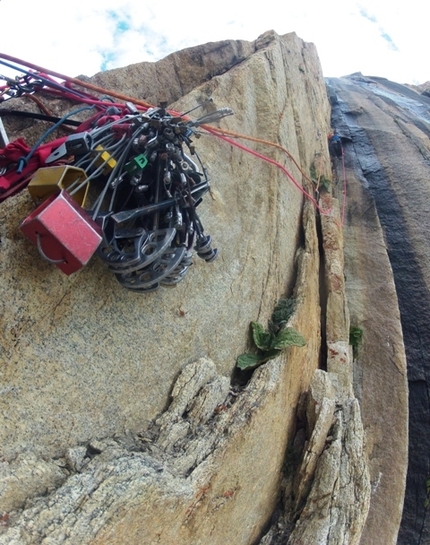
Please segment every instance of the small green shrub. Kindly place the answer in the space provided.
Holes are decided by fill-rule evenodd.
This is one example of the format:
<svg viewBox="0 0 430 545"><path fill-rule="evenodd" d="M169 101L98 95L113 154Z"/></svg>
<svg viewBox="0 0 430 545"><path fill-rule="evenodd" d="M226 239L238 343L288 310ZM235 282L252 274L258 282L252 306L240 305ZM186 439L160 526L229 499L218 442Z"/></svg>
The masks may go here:
<svg viewBox="0 0 430 545"><path fill-rule="evenodd" d="M258 354L243 354L238 357L237 362L237 367L242 370L247 370L254 369L264 363L278 356L279 353L288 346L304 346L306 342L300 333L293 328L289 327L285 327L288 320L294 311L295 303L294 299L281 299L276 306L269 322L267 331L259 322L251 322L252 336L254 343L258 350Z"/></svg>
<svg viewBox="0 0 430 545"><path fill-rule="evenodd" d="M310 177L316 185L318 177L315 165L313 163L310 168Z"/></svg>
<svg viewBox="0 0 430 545"><path fill-rule="evenodd" d="M310 176L312 180L312 181L315 185L317 190L322 189L323 189L327 192L331 192L332 182L329 178L321 174L318 174L316 168L314 164L312 164L310 168Z"/></svg>
<svg viewBox="0 0 430 545"><path fill-rule="evenodd" d="M319 182L320 188L324 189L325 191L330 192L331 190L332 183L331 180L330 180L324 176L321 176Z"/></svg>
<svg viewBox="0 0 430 545"><path fill-rule="evenodd" d="M287 299L280 299L275 307L269 322L268 326L270 331L275 334L284 327L294 312L296 304L294 297Z"/></svg>
<svg viewBox="0 0 430 545"><path fill-rule="evenodd" d="M356 358L358 354L358 350L361 344L363 335L363 330L358 327L352 326L350 327L349 338L349 343L352 347L353 351L353 355L354 359Z"/></svg>
<svg viewBox="0 0 430 545"><path fill-rule="evenodd" d="M430 479L429 477L426 481L426 498L424 503L424 507L427 508L429 506L430 502Z"/></svg>

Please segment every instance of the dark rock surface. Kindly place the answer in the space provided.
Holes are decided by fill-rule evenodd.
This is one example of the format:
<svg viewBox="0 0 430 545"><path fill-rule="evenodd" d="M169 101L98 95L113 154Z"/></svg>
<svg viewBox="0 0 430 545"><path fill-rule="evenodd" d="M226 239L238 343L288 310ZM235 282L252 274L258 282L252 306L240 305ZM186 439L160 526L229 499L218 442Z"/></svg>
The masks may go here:
<svg viewBox="0 0 430 545"><path fill-rule="evenodd" d="M351 77L328 80L329 94L333 107L333 123L343 137L345 157L353 155L357 158L354 166L357 177L361 178L364 189L374 201L384 233L389 257L393 271L399 303L407 361L409 392L409 457L405 500L397 545L426 544L430 543L430 518L426 503L427 495L426 482L430 476L430 362L429 351L430 331L428 326L430 318L430 243L428 239L430 186L429 181L430 153L430 99L402 85L380 78ZM392 391L394 401L398 392Z"/></svg>

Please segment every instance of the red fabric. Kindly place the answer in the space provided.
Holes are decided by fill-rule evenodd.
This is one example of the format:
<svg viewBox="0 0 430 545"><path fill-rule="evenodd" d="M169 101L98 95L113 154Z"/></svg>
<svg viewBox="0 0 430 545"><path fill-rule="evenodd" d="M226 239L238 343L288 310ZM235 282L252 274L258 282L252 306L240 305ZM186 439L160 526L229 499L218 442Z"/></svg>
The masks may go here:
<svg viewBox="0 0 430 545"><path fill-rule="evenodd" d="M17 173L16 169L10 170L4 175L0 177L0 190L8 190L17 184L22 180L27 177L35 171L36 171L39 166L39 161L38 157L33 157L24 168L21 173Z"/></svg>
<svg viewBox="0 0 430 545"><path fill-rule="evenodd" d="M108 123L118 121L123 117L119 115L109 115L107 116L102 116L97 120L96 124L99 128L100 127Z"/></svg>
<svg viewBox="0 0 430 545"><path fill-rule="evenodd" d="M83 132L87 131L93 128L93 125L96 120L101 116L100 112L96 112L95 114L88 119L83 122L77 127L76 132L76 133Z"/></svg>
<svg viewBox="0 0 430 545"><path fill-rule="evenodd" d="M116 138L121 138L124 134L128 137L131 137L133 127L131 123L123 123L112 126L112 132L115 134Z"/></svg>
<svg viewBox="0 0 430 545"><path fill-rule="evenodd" d="M0 167L8 166L11 163L17 162L21 157L25 156L29 153L30 149L24 139L21 137L16 140L6 145L7 146L0 151Z"/></svg>
<svg viewBox="0 0 430 545"><path fill-rule="evenodd" d="M0 190L0 202L5 200L9 197L17 193L23 189L28 185L30 178L29 176L29 178L25 178L19 182L17 182L11 187L7 190L6 191ZM0 177L0 182L2 179L2 177Z"/></svg>
<svg viewBox="0 0 430 545"><path fill-rule="evenodd" d="M14 192L10 189L16 186L17 191L23 187L22 183L26 178L28 182L30 177L37 169L46 165L46 160L52 152L66 140L68 136L65 136L48 143L40 145L19 174L12 165L13 165L30 153L30 148L22 137L10 143L0 151L0 167L12 166L3 176L0 176L0 200L4 200L5 196L1 193L7 191L9 197Z"/></svg>

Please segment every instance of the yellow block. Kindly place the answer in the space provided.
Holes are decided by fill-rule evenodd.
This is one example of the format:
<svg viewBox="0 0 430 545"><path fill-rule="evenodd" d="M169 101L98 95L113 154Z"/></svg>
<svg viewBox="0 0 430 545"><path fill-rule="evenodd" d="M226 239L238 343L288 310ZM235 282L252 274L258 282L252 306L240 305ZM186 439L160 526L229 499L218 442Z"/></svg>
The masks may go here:
<svg viewBox="0 0 430 545"><path fill-rule="evenodd" d="M104 173L108 173L109 169L113 170L117 163L116 161L107 151L103 150L103 147L99 145L95 149L95 151L100 152L102 152L99 157L96 163L99 167L103 164L105 164L106 165L104 171Z"/></svg>
<svg viewBox="0 0 430 545"><path fill-rule="evenodd" d="M60 165L56 166L39 168L32 177L28 185L28 189L35 203L39 203L54 194L59 194L62 189L73 191L72 183L75 188L83 183L88 178L84 170L70 165ZM84 206L89 187L89 183L87 183L71 196L82 208Z"/></svg>

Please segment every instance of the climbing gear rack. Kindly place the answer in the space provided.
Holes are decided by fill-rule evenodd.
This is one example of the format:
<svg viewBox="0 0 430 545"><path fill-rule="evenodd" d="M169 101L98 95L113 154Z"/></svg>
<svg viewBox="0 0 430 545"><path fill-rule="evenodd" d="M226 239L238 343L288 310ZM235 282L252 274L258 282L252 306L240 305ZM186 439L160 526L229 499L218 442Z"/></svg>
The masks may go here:
<svg viewBox="0 0 430 545"><path fill-rule="evenodd" d="M191 140L200 124L213 122L233 113L229 108L217 110L194 121L168 111L165 104L142 111L129 101L124 104L104 102L80 95L76 100L90 105L85 108L100 110L80 125L72 135L29 149L21 139L5 146L0 155L4 189L26 177L29 191L37 207L21 224L21 231L36 245L42 257L69 275L84 266L94 253L100 258L122 286L135 292L151 292L162 286L172 286L181 281L192 264L194 252L207 263L217 258L217 249L213 248L211 237L205 233L197 208L210 188L208 176ZM2 98L15 98L46 82L35 75L35 82L28 76L18 83L10 80Z"/></svg>
<svg viewBox="0 0 430 545"><path fill-rule="evenodd" d="M192 159L191 155L198 157L190 140L199 121L187 122L168 113L164 106L140 113L128 105L129 112L124 115L116 107L112 107L92 122L93 128L70 136L46 158L45 164L67 162L62 166L52 166L38 169L27 187L34 199L60 191L57 197L51 198L50 206L62 211L65 205L65 194L77 199L82 206L86 204L88 219L79 223L79 234L83 234L82 247L88 247L87 239L89 233L100 232L102 236L95 250L122 286L131 290L145 292L176 284L183 279L192 262L193 250L208 263L217 257L217 250L212 248L210 236L206 235L196 210L209 188L209 182L204 168ZM74 267L67 267L62 261L56 265L68 274L87 262L77 254ZM69 226L63 224L50 227L49 235L57 241ZM224 109L215 113L211 119L217 119L230 114L232 110ZM27 219L20 228L28 235ZM48 250L44 250L43 256L48 258Z"/></svg>

